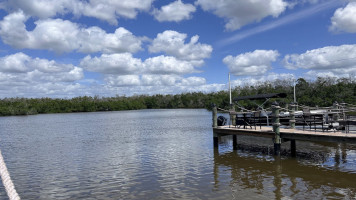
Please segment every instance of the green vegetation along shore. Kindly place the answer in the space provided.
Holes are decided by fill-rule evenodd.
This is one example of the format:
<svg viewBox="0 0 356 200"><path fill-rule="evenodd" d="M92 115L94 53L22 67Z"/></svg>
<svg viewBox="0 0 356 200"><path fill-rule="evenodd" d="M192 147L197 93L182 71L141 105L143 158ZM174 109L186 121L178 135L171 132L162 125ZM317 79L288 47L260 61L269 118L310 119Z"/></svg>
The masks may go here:
<svg viewBox="0 0 356 200"><path fill-rule="evenodd" d="M221 92L205 93L199 92L178 94L174 95L161 95L159 94L151 96L145 95L126 97L122 96L110 97L86 96L69 99L47 98L5 98L0 100L0 116L19 115L27 115L47 113L60 113L83 112L132 110L139 109L162 109L185 108L211 108L212 102L221 108L228 109L229 105L229 95L228 91L219 91ZM318 78L314 81L309 81L301 78L296 81L296 89L297 103L310 106L331 106L335 101L356 104L356 81L351 78L342 78L338 79L332 78ZM240 86L232 89L232 97L269 93L287 93L287 98L278 100L282 106L293 101L293 82L290 80L276 80L272 82L267 81L253 85ZM247 101L243 101L239 103L247 108L251 108L255 105Z"/></svg>

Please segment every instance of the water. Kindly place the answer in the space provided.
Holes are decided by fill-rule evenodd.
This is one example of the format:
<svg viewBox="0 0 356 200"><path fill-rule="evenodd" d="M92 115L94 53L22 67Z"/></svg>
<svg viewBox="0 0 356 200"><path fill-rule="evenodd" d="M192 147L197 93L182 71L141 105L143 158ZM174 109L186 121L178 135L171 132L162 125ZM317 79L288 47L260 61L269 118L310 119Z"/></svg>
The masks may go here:
<svg viewBox="0 0 356 200"><path fill-rule="evenodd" d="M238 137L239 150L232 151L232 137L223 137L218 150L214 149L212 144L211 113L205 110L143 110L137 111L60 114L52 114L17 117L0 117L0 146L6 163L16 188L22 199L352 199L356 198L356 145L297 142L298 158L288 158L288 143L283 144L284 154L279 160L271 155L272 143L269 139L246 137ZM8 199L3 187L0 183L0 199Z"/></svg>

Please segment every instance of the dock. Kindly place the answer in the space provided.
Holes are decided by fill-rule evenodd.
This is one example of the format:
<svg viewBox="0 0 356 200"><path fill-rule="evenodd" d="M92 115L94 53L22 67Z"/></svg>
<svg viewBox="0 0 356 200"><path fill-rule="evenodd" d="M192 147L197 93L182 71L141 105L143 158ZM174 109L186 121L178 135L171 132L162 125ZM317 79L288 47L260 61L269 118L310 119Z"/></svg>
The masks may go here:
<svg viewBox="0 0 356 200"><path fill-rule="evenodd" d="M347 143L356 144L356 129L354 129L356 125L356 118L351 118L344 115L344 119L339 119L339 113L334 112L330 112L315 114L304 112L303 115L296 119L295 112L295 105L292 105L291 115L287 120L287 125L284 117L284 122L280 121L282 117L279 112L281 108L277 103L272 104L271 121L271 126L269 126L268 117L264 125L258 124L260 117L256 118L254 113L249 113L250 118L246 118L247 114L243 112L243 116L239 120L237 114L234 110L229 112L231 124L218 126L217 108L213 106L213 135L214 147L218 147L219 139L220 136L233 135L233 149L237 151L237 137L241 135L270 138L274 145L274 155L280 155L281 149L281 143L290 142L291 157L296 156L296 141L326 142L337 143ZM331 126L335 123L340 125L336 127ZM353 127L351 132L349 127ZM336 117L338 118L334 120L331 119ZM303 126L299 126L302 122Z"/></svg>
<svg viewBox="0 0 356 200"><path fill-rule="evenodd" d="M311 130L307 130L284 128L280 128L280 138L284 141L297 140L319 142L325 142L356 143L356 134L351 133L347 133L340 131L323 131L325 132ZM260 128L259 127L255 128L250 128L246 129L240 128L236 128L228 125L226 126L221 126L213 128L213 132L219 136L234 135L243 135L259 137L271 138L275 138L275 133L272 129L272 127L268 127L264 126Z"/></svg>

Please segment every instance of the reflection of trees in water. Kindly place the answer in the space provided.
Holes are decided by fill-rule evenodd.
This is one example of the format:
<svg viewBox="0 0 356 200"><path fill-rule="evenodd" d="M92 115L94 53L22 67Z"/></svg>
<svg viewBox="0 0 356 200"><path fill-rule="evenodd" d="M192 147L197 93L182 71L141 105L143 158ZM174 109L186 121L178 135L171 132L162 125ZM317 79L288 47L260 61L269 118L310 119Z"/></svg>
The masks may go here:
<svg viewBox="0 0 356 200"><path fill-rule="evenodd" d="M238 199L239 192L243 189L252 189L261 194L271 194L275 196L275 199L280 199L284 197L290 197L294 199L315 198L346 198L350 199L356 197L356 174L352 172L343 172L337 169L338 163L342 162L346 162L346 145L336 145L335 162L335 168L331 169L323 168L315 165L307 164L303 164L303 158L294 159L290 158L272 159L269 161L262 157L258 158L254 155L247 155L239 151L233 151L221 153L216 149L214 151L214 165L215 189L219 190L219 173L226 173L228 168L231 173L231 181L230 185L232 192L233 198ZM218 170L223 167L226 170Z"/></svg>

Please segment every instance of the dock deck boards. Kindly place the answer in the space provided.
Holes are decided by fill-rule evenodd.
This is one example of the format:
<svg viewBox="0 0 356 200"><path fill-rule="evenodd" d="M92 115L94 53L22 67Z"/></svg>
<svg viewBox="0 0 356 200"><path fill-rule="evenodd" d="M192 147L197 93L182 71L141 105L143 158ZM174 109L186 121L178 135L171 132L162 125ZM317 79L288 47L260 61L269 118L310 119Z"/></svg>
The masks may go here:
<svg viewBox="0 0 356 200"><path fill-rule="evenodd" d="M287 140L301 140L312 141L333 142L337 142L356 143L356 133L346 133L339 131L333 132L335 131L325 131L323 132L319 130L316 131L307 129L305 130L296 129L280 128L280 135L282 139ZM213 128L213 132L219 135L247 135L261 137L273 138L275 134L273 131L272 127L258 127L250 129L237 128L230 126L220 126L216 128Z"/></svg>

